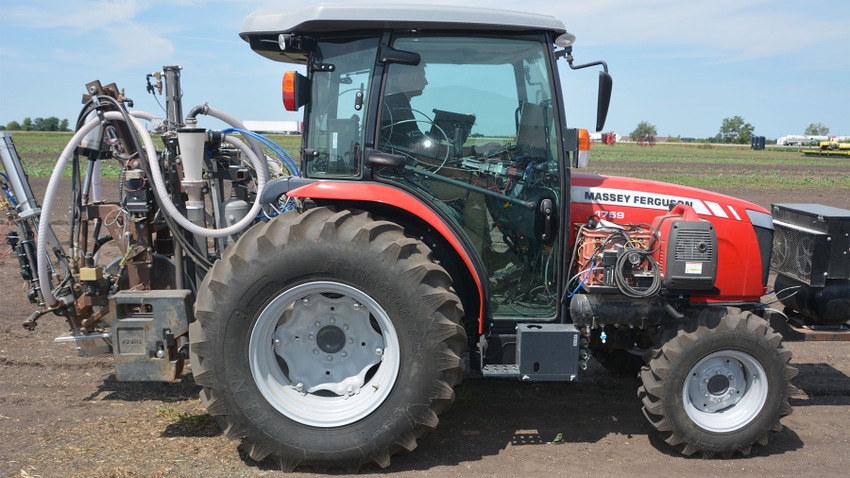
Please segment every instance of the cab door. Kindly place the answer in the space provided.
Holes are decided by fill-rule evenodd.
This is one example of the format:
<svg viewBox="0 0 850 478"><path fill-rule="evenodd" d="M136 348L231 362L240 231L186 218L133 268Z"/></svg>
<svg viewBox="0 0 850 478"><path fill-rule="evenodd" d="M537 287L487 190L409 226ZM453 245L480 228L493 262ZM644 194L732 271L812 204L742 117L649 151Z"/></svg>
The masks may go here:
<svg viewBox="0 0 850 478"><path fill-rule="evenodd" d="M387 65L378 115L376 149L405 157L404 167L379 169L378 179L396 182L429 202L454 224L468 246L479 256L487 275L487 315L494 320L555 320L557 316L559 268L558 212L562 195L562 174L551 61L551 43L544 35L500 37L403 35L395 38L391 46L397 51L416 53L420 61Z"/></svg>

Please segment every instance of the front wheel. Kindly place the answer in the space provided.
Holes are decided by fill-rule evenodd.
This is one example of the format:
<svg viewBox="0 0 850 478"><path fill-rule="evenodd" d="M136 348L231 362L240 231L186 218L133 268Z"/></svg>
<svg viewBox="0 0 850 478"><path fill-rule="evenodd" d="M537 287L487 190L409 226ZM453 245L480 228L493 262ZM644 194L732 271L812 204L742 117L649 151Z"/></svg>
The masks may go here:
<svg viewBox="0 0 850 478"><path fill-rule="evenodd" d="M798 372L788 364L792 353L781 346L781 337L773 331L765 320L751 313L734 308L708 308L701 311L696 319L684 322L678 328L665 334L662 346L654 352L639 374L643 382L637 393L642 401L644 415L668 443L687 455L702 451L704 458L717 454L728 458L736 452L748 455L753 444L766 445L770 431L781 431L780 419L792 412L787 400L794 389L789 382Z"/></svg>
<svg viewBox="0 0 850 478"><path fill-rule="evenodd" d="M231 438L243 439L253 460L276 456L285 471L305 464L317 469L340 467L353 472L370 461L386 467L393 453L415 449L418 438L436 427L438 414L447 410L454 398L453 388L462 379L461 355L466 344L459 301L451 288L448 273L430 258L430 250L418 240L407 237L397 224L372 219L367 213L316 208L301 214L289 213L248 231L213 268L199 290L191 336L191 359L196 382L203 386L201 400Z"/></svg>

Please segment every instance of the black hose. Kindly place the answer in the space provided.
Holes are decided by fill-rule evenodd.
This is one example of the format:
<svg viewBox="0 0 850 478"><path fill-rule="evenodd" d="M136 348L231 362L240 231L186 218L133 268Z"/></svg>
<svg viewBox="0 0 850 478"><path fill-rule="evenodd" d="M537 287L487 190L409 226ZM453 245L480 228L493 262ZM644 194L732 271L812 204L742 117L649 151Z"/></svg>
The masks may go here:
<svg viewBox="0 0 850 478"><path fill-rule="evenodd" d="M626 249L617 259L615 270L615 281L621 293L631 298L638 298L640 299L652 297L658 294L661 289L661 282L660 271L656 262L648 251L640 249ZM652 282L649 287L643 288L635 287L630 284L624 274L624 270L631 254L636 254L642 257L649 265L653 274Z"/></svg>

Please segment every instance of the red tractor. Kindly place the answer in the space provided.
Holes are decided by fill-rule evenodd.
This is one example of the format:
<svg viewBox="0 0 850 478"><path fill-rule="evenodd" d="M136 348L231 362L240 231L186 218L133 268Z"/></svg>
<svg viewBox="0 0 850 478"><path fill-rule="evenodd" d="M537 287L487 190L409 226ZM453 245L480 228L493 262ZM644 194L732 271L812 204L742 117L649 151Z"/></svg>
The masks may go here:
<svg viewBox="0 0 850 478"><path fill-rule="evenodd" d="M571 33L551 16L455 7L321 5L292 12L256 13L245 19L240 35L258 55L299 67L283 76L283 103L288 110L303 110L303 135L298 162L282 152L274 160L261 149L267 142L205 104L182 116L178 66L153 75L151 90L166 87L168 119L154 122L153 133L163 141L158 149L141 123L153 115L130 110L114 85L91 84L78 132L57 165L89 163L88 173L76 173L71 255L65 253L46 224L58 179L52 179L43 210L32 200L18 161L3 159L20 234L12 238L34 301L46 307L26 322L31 328L46 310L67 318L79 350L112 353L120 380L174 380L188 358L204 404L230 437L243 440L253 460L274 456L287 471L303 465L357 469L370 462L386 467L394 453L412 451L451 406L465 373L527 381L575 381L592 355L610 369L640 374L642 412L666 441L683 453L730 456L764 444L790 410L791 378L797 373L776 329L805 334L808 329L790 329L785 315L759 302L767 289L773 248L778 269L800 272L782 286L798 291L785 308L805 322L846 330L848 294L847 211L777 206L788 217L775 226L770 211L742 200L673 184L579 173L573 167L587 162L588 131L567 128L559 63L576 70L600 65L597 131L603 128L613 84L604 62L574 65ZM121 200L107 204L91 195L97 162L112 157L122 165ZM234 126L220 132L197 127L200 115L212 115ZM799 251L800 240L779 233L781 228L833 247ZM112 263L98 257L108 242L120 249ZM806 223L809 217L832 218L828 225Z"/></svg>

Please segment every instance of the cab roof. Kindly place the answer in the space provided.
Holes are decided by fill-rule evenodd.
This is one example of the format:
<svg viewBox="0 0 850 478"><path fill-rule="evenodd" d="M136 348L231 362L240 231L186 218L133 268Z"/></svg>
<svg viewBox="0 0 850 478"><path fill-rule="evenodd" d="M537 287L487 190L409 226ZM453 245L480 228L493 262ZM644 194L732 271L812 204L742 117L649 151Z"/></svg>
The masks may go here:
<svg viewBox="0 0 850 478"><path fill-rule="evenodd" d="M300 63L302 59L296 54L291 56L279 50L275 52L267 45L261 44L276 43L278 34L302 34L364 30L400 29L405 30L444 30L504 32L547 31L556 36L566 32L564 24L553 16L493 9L438 5L374 4L351 5L347 4L321 4L298 10L255 11L243 20L239 35L258 53L274 60Z"/></svg>

